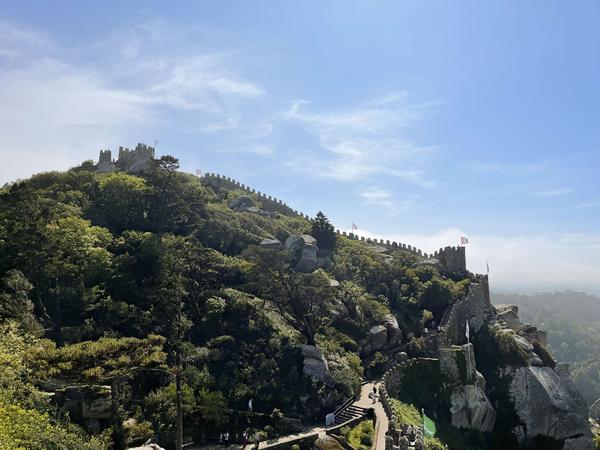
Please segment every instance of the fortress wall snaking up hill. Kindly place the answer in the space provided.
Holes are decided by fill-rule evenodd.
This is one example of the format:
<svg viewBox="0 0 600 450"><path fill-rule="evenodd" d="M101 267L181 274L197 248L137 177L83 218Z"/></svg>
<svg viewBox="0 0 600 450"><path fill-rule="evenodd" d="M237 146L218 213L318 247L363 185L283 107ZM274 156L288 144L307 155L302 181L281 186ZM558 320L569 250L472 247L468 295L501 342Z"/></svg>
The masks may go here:
<svg viewBox="0 0 600 450"><path fill-rule="evenodd" d="M341 236L354 240L358 240L375 245L382 246L389 250L402 250L407 251L424 258L435 258L439 260L442 265L451 271L462 271L466 270L465 247L454 247L448 246L440 249L432 254L428 254L413 246L388 240L367 238L351 233L343 232L338 229L336 233ZM202 182L207 185L214 188L238 189L254 195L258 196L265 209L287 215L304 217L307 220L313 220L309 216L290 207L283 201L256 190L232 178L218 174L212 173L206 173L201 178Z"/></svg>

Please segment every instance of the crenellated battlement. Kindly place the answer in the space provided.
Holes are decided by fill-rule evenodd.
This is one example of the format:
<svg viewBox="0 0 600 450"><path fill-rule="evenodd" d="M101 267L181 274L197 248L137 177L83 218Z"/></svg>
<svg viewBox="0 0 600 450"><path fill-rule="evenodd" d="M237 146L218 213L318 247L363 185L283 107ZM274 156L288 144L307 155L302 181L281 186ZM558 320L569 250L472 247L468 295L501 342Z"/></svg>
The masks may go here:
<svg viewBox="0 0 600 450"><path fill-rule="evenodd" d="M426 259L434 258L439 260L441 265L447 270L452 271L466 271L465 251L464 247L446 247L432 254L429 254L411 245L388 240L368 238L336 229L336 234L352 240L358 240L366 243L383 247L390 251L397 250L404 250ZM265 209L284 214L302 217L307 220L313 220L309 216L290 207L283 201L267 195L248 186L230 177L214 173L205 173L201 178L203 183L214 188L239 189L251 194L257 195L262 202Z"/></svg>
<svg viewBox="0 0 600 450"><path fill-rule="evenodd" d="M111 172L118 168L118 169L130 172L140 172L148 168L150 161L155 157L155 149L143 143L138 143L134 149L130 149L123 146L119 147L118 159L114 161L110 150L100 150L99 159L97 166L98 172Z"/></svg>
<svg viewBox="0 0 600 450"><path fill-rule="evenodd" d="M448 246L446 248L441 248L433 253L432 257L439 260L441 265L451 272L466 272L466 258L465 247L459 246L456 247Z"/></svg>

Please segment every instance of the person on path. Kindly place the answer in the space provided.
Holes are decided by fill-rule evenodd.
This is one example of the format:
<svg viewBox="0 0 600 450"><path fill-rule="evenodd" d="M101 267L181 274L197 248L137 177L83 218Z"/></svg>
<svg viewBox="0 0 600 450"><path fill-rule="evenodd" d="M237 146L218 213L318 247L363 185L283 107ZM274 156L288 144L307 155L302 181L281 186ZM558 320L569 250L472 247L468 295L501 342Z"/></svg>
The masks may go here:
<svg viewBox="0 0 600 450"><path fill-rule="evenodd" d="M224 442L227 449L229 446L229 433L230 432L226 431L224 437Z"/></svg>
<svg viewBox="0 0 600 450"><path fill-rule="evenodd" d="M258 434L259 433L255 433L254 440L254 450L259 450L259 446L260 442Z"/></svg>
<svg viewBox="0 0 600 450"><path fill-rule="evenodd" d="M373 403L374 405L377 401L377 389L374 385L373 387L373 391L372 395Z"/></svg>
<svg viewBox="0 0 600 450"><path fill-rule="evenodd" d="M245 429L242 435L243 439L242 438L243 444L243 448L244 450L247 444L248 438L248 431L246 430Z"/></svg>
<svg viewBox="0 0 600 450"><path fill-rule="evenodd" d="M222 433L220 433L219 438L219 446L221 446L223 442L223 440L224 434Z"/></svg>

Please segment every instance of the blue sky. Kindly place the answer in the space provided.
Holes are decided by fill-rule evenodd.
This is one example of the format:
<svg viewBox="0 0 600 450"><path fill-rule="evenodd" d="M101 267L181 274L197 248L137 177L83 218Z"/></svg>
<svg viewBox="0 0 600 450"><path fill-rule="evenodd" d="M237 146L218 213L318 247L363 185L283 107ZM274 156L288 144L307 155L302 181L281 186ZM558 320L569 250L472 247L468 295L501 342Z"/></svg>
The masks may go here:
<svg viewBox="0 0 600 450"><path fill-rule="evenodd" d="M64 169L85 159L96 158L99 149L159 140L158 153L178 156L185 170L223 173L275 196L311 215L321 208L341 230L356 222L364 235L396 239L430 251L443 245L456 245L461 234L469 237L468 262L471 270L482 271L489 260L493 288L531 290L570 288L600 292L600 206L598 172L600 165L600 3L545 1L445 2L369 1L311 1L191 2L169 5L164 2L0 2L0 155L5 159L0 171L0 183L43 170Z"/></svg>

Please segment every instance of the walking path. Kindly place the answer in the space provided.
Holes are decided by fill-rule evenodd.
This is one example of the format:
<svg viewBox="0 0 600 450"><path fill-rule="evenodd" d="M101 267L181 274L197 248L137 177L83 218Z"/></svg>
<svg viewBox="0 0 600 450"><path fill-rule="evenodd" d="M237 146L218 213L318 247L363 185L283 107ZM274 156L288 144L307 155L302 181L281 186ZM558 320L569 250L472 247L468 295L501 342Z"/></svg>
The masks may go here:
<svg viewBox="0 0 600 450"><path fill-rule="evenodd" d="M376 445L372 448L375 450L385 450L385 439L389 424L388 419L382 404L379 399L374 405L372 399L368 397L373 391L373 387L376 387L379 394L381 382L372 382L366 384L361 387L361 394L359 399L354 404L354 405L365 408L374 408L376 419L376 426L373 440Z"/></svg>
<svg viewBox="0 0 600 450"><path fill-rule="evenodd" d="M372 399L369 395L373 392L374 385L379 393L380 382L374 383L367 383L361 386L360 397L351 405L363 408L374 408L375 414L377 419L377 423L373 441L376 443L372 450L385 450L385 437L388 430L388 420L382 405L378 400L374 405ZM267 449L290 443L304 439L322 437L326 435L327 428L318 426L309 428L301 432L280 437L260 442L259 450ZM187 446L185 450L223 450L223 446L213 445L195 446ZM243 445L233 444L228 446L228 450L243 450ZM245 449L251 449L253 445L251 442Z"/></svg>

